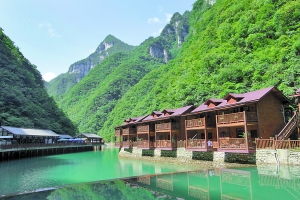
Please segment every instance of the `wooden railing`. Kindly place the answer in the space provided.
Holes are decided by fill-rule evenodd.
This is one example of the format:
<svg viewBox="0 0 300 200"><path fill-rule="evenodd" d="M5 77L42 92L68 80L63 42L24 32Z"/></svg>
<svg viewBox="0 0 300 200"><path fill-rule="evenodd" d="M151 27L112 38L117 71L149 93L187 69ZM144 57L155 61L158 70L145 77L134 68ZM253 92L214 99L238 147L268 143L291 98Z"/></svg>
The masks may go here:
<svg viewBox="0 0 300 200"><path fill-rule="evenodd" d="M155 147L158 148L176 148L177 146L177 144L176 143L172 143L171 140L159 140L155 141Z"/></svg>
<svg viewBox="0 0 300 200"><path fill-rule="evenodd" d="M141 141L137 141L137 147L140 148L147 148L154 147L154 142L151 142L151 140L149 145L149 140L143 140Z"/></svg>
<svg viewBox="0 0 300 200"><path fill-rule="evenodd" d="M132 142L128 141L123 141L122 143L122 147L125 148L132 148L133 144L132 146Z"/></svg>
<svg viewBox="0 0 300 200"><path fill-rule="evenodd" d="M206 140L204 139L188 139L187 142L187 148L199 148L206 149L207 147Z"/></svg>
<svg viewBox="0 0 300 200"><path fill-rule="evenodd" d="M179 128L179 123L174 122L172 123L171 122L167 123L155 124L155 131L170 131L171 129L172 126L172 129L178 130Z"/></svg>
<svg viewBox="0 0 300 200"><path fill-rule="evenodd" d="M260 139L256 138L255 140L256 144L256 149L275 149L275 140L273 139Z"/></svg>
<svg viewBox="0 0 300 200"><path fill-rule="evenodd" d="M149 131L149 125L145 125L143 126L138 126L137 129L137 133L148 133Z"/></svg>
<svg viewBox="0 0 300 200"><path fill-rule="evenodd" d="M205 126L205 118L199 118L197 119L185 120L186 127L187 129L190 128L202 127Z"/></svg>
<svg viewBox="0 0 300 200"><path fill-rule="evenodd" d="M156 124L155 125L155 130L158 131L170 130L171 126L171 122L168 123Z"/></svg>
<svg viewBox="0 0 300 200"><path fill-rule="evenodd" d="M217 115L217 124L229 124L234 123L245 122L244 114L245 110L244 112L232 113L231 114ZM249 121L253 122L257 122L257 116L256 112L246 112L246 116L248 123Z"/></svg>
<svg viewBox="0 0 300 200"><path fill-rule="evenodd" d="M256 148L259 149L300 149L300 140L276 140L272 138L273 139L260 139L256 138Z"/></svg>
<svg viewBox="0 0 300 200"><path fill-rule="evenodd" d="M246 139L244 138L219 138L219 148L224 149L247 149ZM249 143L249 147L253 147L252 143L251 141L251 146Z"/></svg>
<svg viewBox="0 0 300 200"><path fill-rule="evenodd" d="M134 128L127 128L122 130L123 135L129 135L136 134L136 129Z"/></svg>
<svg viewBox="0 0 300 200"><path fill-rule="evenodd" d="M277 136L276 134L276 139L279 140L285 140L291 135L294 130L298 125L298 116L296 111L294 111L294 115L293 116L290 120L285 126L282 130Z"/></svg>
<svg viewBox="0 0 300 200"><path fill-rule="evenodd" d="M15 150L24 149L29 149L42 148L49 147L51 148L69 146L77 146L86 145L86 143L57 143L51 144L39 143L36 143L32 144L10 144L0 145L0 149L17 149Z"/></svg>
<svg viewBox="0 0 300 200"><path fill-rule="evenodd" d="M185 140L179 140L181 141L177 141L177 148L186 148L186 144Z"/></svg>

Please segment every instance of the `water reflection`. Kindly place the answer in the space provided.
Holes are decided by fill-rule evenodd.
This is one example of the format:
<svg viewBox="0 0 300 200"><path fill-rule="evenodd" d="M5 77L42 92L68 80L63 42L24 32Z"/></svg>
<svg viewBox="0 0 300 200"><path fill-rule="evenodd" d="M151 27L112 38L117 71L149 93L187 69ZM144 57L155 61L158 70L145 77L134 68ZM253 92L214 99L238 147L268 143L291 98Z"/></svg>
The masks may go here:
<svg viewBox="0 0 300 200"><path fill-rule="evenodd" d="M233 199L274 199L300 199L300 177L291 174L291 168L287 167L284 172L289 171L290 175L277 173L279 170L270 166L233 169L206 169L182 173L169 173L161 175L151 175L141 176L129 179L110 181L104 181L86 184L75 185L59 189L48 191L12 197L7 197L7 199L28 199L32 198L45 199L136 199L192 199L199 199L203 200L214 199L220 199L224 200ZM299 174L299 167L294 167L292 170Z"/></svg>

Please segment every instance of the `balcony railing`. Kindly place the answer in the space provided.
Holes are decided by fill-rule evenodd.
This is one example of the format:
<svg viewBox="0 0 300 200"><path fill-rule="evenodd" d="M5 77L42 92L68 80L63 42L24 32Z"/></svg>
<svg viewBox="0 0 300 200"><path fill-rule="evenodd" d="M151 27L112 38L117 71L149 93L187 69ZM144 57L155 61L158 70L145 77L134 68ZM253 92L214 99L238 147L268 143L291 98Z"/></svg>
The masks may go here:
<svg viewBox="0 0 300 200"><path fill-rule="evenodd" d="M245 122L244 114L245 110L244 112L232 113L231 114L217 115L217 123L218 125L223 124L230 124L234 123ZM257 122L257 116L256 112L246 112L246 117L248 122Z"/></svg>
<svg viewBox="0 0 300 200"><path fill-rule="evenodd" d="M6 144L0 145L0 149L4 150L7 149L14 149L16 150L29 149L48 148L66 147L71 146L77 146L88 145L84 142L85 143L77 143L73 142L71 143L50 143L52 144L41 143L23 144Z"/></svg>
<svg viewBox="0 0 300 200"><path fill-rule="evenodd" d="M137 141L137 147L140 148L149 148L154 147L154 142L151 142L151 140L149 144L149 140L143 140L141 141Z"/></svg>
<svg viewBox="0 0 300 200"><path fill-rule="evenodd" d="M172 143L171 140L158 140L156 141L155 142L155 147L158 148L175 148L177 147L176 143Z"/></svg>
<svg viewBox="0 0 300 200"><path fill-rule="evenodd" d="M149 133L149 125L146 125L142 126L138 126L137 129L137 133Z"/></svg>
<svg viewBox="0 0 300 200"><path fill-rule="evenodd" d="M177 141L177 148L185 148L186 147L186 143L185 140L179 140L181 141Z"/></svg>
<svg viewBox="0 0 300 200"><path fill-rule="evenodd" d="M132 135L136 134L136 129L132 128L127 128L122 130L123 135Z"/></svg>
<svg viewBox="0 0 300 200"><path fill-rule="evenodd" d="M246 138L219 138L219 148L221 149L253 149L255 148L255 144L254 139L250 138L248 138L248 148L247 147Z"/></svg>
<svg viewBox="0 0 300 200"><path fill-rule="evenodd" d="M156 132L161 131L170 131L172 126L172 129L178 130L179 128L179 123L174 122L172 123L171 122L167 123L155 124L155 130Z"/></svg>
<svg viewBox="0 0 300 200"><path fill-rule="evenodd" d="M189 128L193 128L204 127L205 125L205 118L197 118L199 119L195 119L187 120L185 121L186 125L187 130Z"/></svg>
<svg viewBox="0 0 300 200"><path fill-rule="evenodd" d="M197 148L206 149L207 147L206 140L204 139L188 139L187 142L187 148Z"/></svg>

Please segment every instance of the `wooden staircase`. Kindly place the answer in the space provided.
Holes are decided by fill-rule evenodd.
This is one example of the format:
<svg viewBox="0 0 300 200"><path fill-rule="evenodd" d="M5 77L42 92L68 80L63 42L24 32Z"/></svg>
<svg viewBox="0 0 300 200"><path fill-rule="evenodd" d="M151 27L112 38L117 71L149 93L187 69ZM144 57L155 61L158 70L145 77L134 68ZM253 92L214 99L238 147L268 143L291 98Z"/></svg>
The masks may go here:
<svg viewBox="0 0 300 200"><path fill-rule="evenodd" d="M276 140L287 140L289 137L298 126L298 115L296 111L294 111L294 115L293 116L290 120L281 131L280 133L275 136L276 138Z"/></svg>

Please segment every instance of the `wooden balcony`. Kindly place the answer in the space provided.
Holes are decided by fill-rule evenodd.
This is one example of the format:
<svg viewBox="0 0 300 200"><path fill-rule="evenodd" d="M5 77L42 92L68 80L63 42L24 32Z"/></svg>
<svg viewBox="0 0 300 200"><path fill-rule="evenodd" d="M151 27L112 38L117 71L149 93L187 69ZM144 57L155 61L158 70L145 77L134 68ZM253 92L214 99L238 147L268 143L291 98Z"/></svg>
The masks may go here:
<svg viewBox="0 0 300 200"><path fill-rule="evenodd" d="M142 126L138 126L137 128L137 132L138 134L145 133L149 133L149 125L146 125Z"/></svg>
<svg viewBox="0 0 300 200"><path fill-rule="evenodd" d="M123 135L136 135L137 133L136 134L136 129L134 128L127 128L122 130Z"/></svg>
<svg viewBox="0 0 300 200"><path fill-rule="evenodd" d="M245 112L231 113L232 114L217 115L217 125L222 125L231 124L231 125L239 123L245 123L245 118L244 116L246 115L247 122L257 122L257 113L255 112L247 112L243 111Z"/></svg>
<svg viewBox="0 0 300 200"><path fill-rule="evenodd" d="M140 148L149 149L150 148L154 148L154 142L151 142L151 140L149 144L149 140L143 140L141 141L137 141L137 147Z"/></svg>
<svg viewBox="0 0 300 200"><path fill-rule="evenodd" d="M219 138L219 149L234 150L244 150L255 149L255 144L254 139L248 138L248 144L247 146L247 142L246 138Z"/></svg>
<svg viewBox="0 0 300 200"><path fill-rule="evenodd" d="M169 122L167 123L155 124L155 131L158 132L167 132L171 130L171 126L173 130L178 130L179 128L179 124L174 122L173 123Z"/></svg>
<svg viewBox="0 0 300 200"><path fill-rule="evenodd" d="M217 148L218 141L217 143L217 141L213 141L209 142L209 144L208 145L208 141L204 139L188 139L187 142L187 149L191 149L197 151L211 151L215 148Z"/></svg>
<svg viewBox="0 0 300 200"><path fill-rule="evenodd" d="M188 130L191 129L197 129L203 127L204 129L205 123L205 118L196 118L198 119L185 120L186 129Z"/></svg>
<svg viewBox="0 0 300 200"><path fill-rule="evenodd" d="M175 148L177 147L176 143L172 143L171 140L158 140L156 141L155 142L155 147L158 148Z"/></svg>

